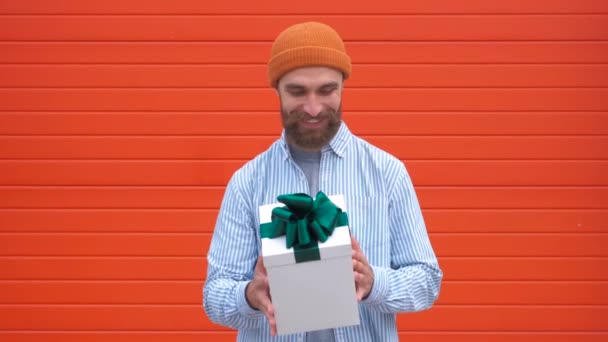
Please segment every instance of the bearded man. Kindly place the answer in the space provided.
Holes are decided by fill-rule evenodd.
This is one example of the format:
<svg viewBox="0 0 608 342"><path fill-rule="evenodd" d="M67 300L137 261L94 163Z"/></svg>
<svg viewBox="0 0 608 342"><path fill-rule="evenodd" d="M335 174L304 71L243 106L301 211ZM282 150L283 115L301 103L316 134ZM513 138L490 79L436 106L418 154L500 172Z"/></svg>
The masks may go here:
<svg viewBox="0 0 608 342"><path fill-rule="evenodd" d="M327 25L315 22L306 22L286 28L274 41L268 66L269 83L277 91L284 130L280 138L266 150L235 172L226 188L208 255L208 273L204 289L204 308L209 318L217 323L239 330L237 341L398 341L396 313L425 310L434 303L439 294L442 274L428 236L418 201L410 178L403 163L397 158L354 135L343 121L341 107L344 82L351 74L351 60L338 33ZM261 256L259 206L276 202L278 194L305 193L314 197L319 190L327 194L342 194L347 204L352 241L353 280L359 305L360 325L307 332L276 337L276 322L265 268Z"/></svg>

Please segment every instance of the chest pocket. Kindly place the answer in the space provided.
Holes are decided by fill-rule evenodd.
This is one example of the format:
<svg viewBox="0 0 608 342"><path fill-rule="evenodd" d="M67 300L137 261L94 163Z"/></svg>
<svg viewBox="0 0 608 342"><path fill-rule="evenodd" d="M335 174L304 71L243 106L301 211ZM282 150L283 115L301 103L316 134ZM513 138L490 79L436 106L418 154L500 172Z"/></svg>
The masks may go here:
<svg viewBox="0 0 608 342"><path fill-rule="evenodd" d="M377 197L347 196L346 203L351 232L357 238L366 257L371 264L379 266L390 266L390 238L388 200L384 197L379 196Z"/></svg>

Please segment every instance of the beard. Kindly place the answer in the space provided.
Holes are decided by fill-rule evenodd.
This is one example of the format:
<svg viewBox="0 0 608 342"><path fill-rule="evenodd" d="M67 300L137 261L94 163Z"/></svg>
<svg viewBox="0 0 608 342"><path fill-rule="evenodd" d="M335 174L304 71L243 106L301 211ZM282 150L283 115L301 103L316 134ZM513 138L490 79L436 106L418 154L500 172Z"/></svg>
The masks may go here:
<svg viewBox="0 0 608 342"><path fill-rule="evenodd" d="M281 107L282 121L288 141L298 147L310 150L319 150L330 142L337 132L341 123L341 105L337 110L328 108L321 112L314 118L304 111L296 110L288 112ZM302 122L310 119L317 119L326 125L318 129L313 129L304 127Z"/></svg>

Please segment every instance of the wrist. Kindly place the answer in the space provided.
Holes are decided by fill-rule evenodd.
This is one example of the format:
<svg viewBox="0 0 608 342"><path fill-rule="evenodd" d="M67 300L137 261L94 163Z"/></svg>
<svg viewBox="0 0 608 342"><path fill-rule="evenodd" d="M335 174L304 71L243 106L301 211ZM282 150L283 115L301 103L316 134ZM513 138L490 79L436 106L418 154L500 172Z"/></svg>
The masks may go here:
<svg viewBox="0 0 608 342"><path fill-rule="evenodd" d="M252 307L251 307L247 300L246 292L246 288L248 284L248 281L241 281L237 286L236 291L236 295L237 299L236 299L238 310L244 317L248 317L252 318L257 317L262 313Z"/></svg>
<svg viewBox="0 0 608 342"><path fill-rule="evenodd" d="M373 268L372 269L371 265L369 266L371 277L371 282L370 286L367 290L367 293L363 296L362 300L366 300L370 295L373 289L374 285L374 278L375 280Z"/></svg>
<svg viewBox="0 0 608 342"><path fill-rule="evenodd" d="M385 269L378 267L374 267L370 265L373 271L373 280L371 289L366 298L361 302L367 304L376 305L384 302L388 293L389 289L388 284L388 275Z"/></svg>
<svg viewBox="0 0 608 342"><path fill-rule="evenodd" d="M245 289L245 299L250 308L254 310L258 310L257 307L252 304L252 300L250 298L250 286L252 282L253 281L249 281L246 286Z"/></svg>

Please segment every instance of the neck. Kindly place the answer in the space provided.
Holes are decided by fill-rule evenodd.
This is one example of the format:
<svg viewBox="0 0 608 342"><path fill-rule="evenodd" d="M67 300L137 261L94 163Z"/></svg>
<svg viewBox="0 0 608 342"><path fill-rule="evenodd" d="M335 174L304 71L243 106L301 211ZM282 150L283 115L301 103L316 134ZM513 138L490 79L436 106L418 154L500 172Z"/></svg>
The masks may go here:
<svg viewBox="0 0 608 342"><path fill-rule="evenodd" d="M287 141L288 144L290 148L295 150L307 153L317 153L321 151L322 147L316 148L305 147L297 145L293 140L288 138Z"/></svg>

